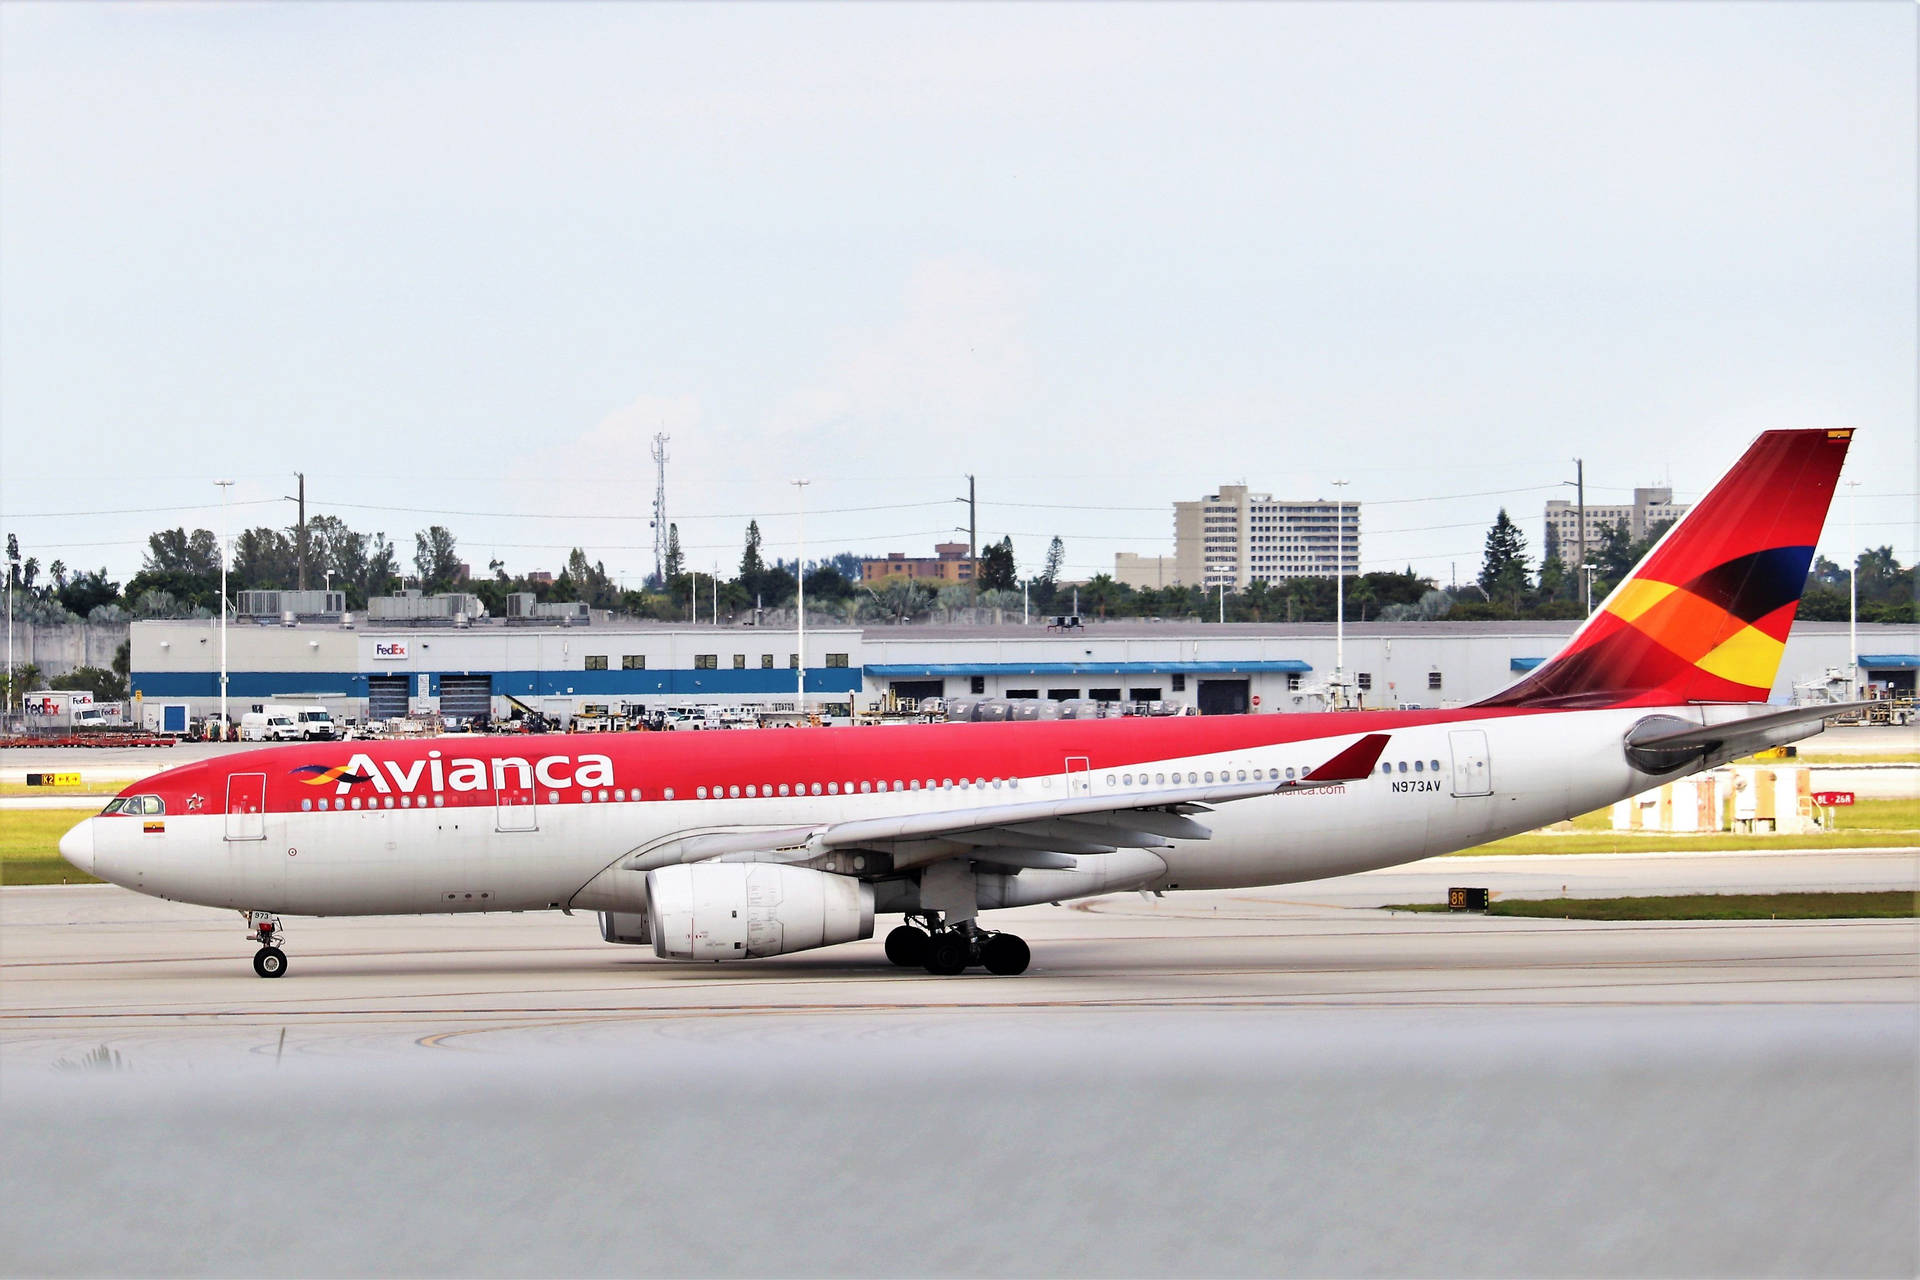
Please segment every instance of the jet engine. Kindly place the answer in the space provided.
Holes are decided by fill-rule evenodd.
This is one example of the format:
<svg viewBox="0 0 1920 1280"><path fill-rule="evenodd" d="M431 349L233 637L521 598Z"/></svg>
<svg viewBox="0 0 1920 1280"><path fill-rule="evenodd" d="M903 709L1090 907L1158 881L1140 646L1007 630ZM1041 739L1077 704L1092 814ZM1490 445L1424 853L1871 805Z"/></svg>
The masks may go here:
<svg viewBox="0 0 1920 1280"><path fill-rule="evenodd" d="M847 877L789 865L761 863L704 863L667 866L649 872L646 880L653 947L661 958L715 960L773 956L868 938L873 934L874 896L871 886Z"/></svg>
<svg viewBox="0 0 1920 1280"><path fill-rule="evenodd" d="M598 914L603 941L633 945L646 945L652 941L649 919L645 913L609 912L603 911Z"/></svg>

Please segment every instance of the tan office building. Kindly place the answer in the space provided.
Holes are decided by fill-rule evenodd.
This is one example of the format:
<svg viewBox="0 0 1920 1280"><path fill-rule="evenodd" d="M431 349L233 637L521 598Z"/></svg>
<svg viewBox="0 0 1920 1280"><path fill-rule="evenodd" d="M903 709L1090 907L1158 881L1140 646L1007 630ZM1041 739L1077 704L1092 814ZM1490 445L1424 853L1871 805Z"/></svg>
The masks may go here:
<svg viewBox="0 0 1920 1280"><path fill-rule="evenodd" d="M970 583L974 580L975 562L968 554L968 543L936 543L934 558L912 557L897 552L889 553L885 559L863 560L861 564L861 579L864 584L880 585L896 578L937 585Z"/></svg>
<svg viewBox="0 0 1920 1280"><path fill-rule="evenodd" d="M1663 486L1634 489L1634 501L1630 504L1598 505L1589 503L1586 508L1586 545L1589 556L1603 542L1608 530L1624 521L1633 540L1643 539L1651 528L1664 521L1676 520L1690 509L1686 504L1673 504L1671 489ZM1545 526L1557 540L1559 556L1564 565L1571 568L1577 565L1580 552L1580 520L1578 504L1564 499L1552 499L1545 504Z"/></svg>

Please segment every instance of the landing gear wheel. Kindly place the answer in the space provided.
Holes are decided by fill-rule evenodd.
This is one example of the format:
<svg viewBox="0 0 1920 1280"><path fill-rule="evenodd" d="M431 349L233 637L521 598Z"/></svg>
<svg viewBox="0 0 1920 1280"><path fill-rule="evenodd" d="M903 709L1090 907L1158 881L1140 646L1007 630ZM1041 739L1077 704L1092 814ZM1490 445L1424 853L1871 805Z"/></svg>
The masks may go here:
<svg viewBox="0 0 1920 1280"><path fill-rule="evenodd" d="M1013 976L1023 973L1030 965L1031 955L1028 945L1020 938L1012 934L1000 933L988 938L980 948L980 961L988 971L996 975Z"/></svg>
<svg viewBox="0 0 1920 1280"><path fill-rule="evenodd" d="M253 959L253 966L257 975L263 978L278 978L284 976L287 966L287 958L280 948L265 945L257 951Z"/></svg>
<svg viewBox="0 0 1920 1280"><path fill-rule="evenodd" d="M928 933L910 925L902 925L890 931L885 940L885 953L890 962L899 967L920 967L925 965L930 941Z"/></svg>
<svg viewBox="0 0 1920 1280"><path fill-rule="evenodd" d="M948 929L932 935L928 942L924 965L928 972L936 975L947 976L960 974L973 960L971 940L958 929Z"/></svg>

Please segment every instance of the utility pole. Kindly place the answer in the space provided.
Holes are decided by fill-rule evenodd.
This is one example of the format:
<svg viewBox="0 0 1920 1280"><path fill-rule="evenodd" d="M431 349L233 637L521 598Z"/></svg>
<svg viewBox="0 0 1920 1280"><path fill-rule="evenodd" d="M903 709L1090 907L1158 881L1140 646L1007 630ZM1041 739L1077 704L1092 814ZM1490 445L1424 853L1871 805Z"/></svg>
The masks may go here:
<svg viewBox="0 0 1920 1280"><path fill-rule="evenodd" d="M1849 653L1848 676L1849 701L1858 700L1858 681L1859 661L1857 637L1857 572L1859 556L1855 539L1855 492L1860 482L1856 480L1848 480L1849 497L1848 552L1850 558L1849 569Z"/></svg>
<svg viewBox="0 0 1920 1280"><path fill-rule="evenodd" d="M975 476L971 474L967 475L968 493L966 499L955 499L964 502L969 506L969 540L968 549L969 555L971 598L973 605L977 606L978 586L977 521L977 511L975 493Z"/></svg>
<svg viewBox="0 0 1920 1280"><path fill-rule="evenodd" d="M1344 492L1337 494L1336 513L1336 651L1334 686L1337 706L1344 706ZM1332 481L1333 486L1342 492L1349 482L1345 479Z"/></svg>
<svg viewBox="0 0 1920 1280"><path fill-rule="evenodd" d="M1575 458L1578 519L1578 555L1575 563L1583 566L1587 565L1587 523L1584 499L1584 466L1582 458ZM1589 577L1587 613L1591 614L1590 591L1590 579Z"/></svg>
<svg viewBox="0 0 1920 1280"><path fill-rule="evenodd" d="M666 515L666 463L669 457L667 447L670 437L664 433L657 433L653 439L652 454L656 469L656 491L653 508L655 576L664 591L666 584L665 544L668 533L668 523Z"/></svg>
<svg viewBox="0 0 1920 1280"><path fill-rule="evenodd" d="M804 479L792 480L798 495L798 552L796 566L797 591L796 610L797 629L796 640L797 692L799 714L804 718L806 712L805 667L805 614L804 591L805 561L804 514L804 489L811 481Z"/></svg>
<svg viewBox="0 0 1920 1280"><path fill-rule="evenodd" d="M221 734L224 741L229 732L227 611L228 511L229 492L234 482L223 480L214 482L222 489L222 526L219 552L220 562L219 683Z"/></svg>
<svg viewBox="0 0 1920 1280"><path fill-rule="evenodd" d="M304 472L295 473L298 484L296 501L298 510L297 537L296 541L297 555L297 589L304 592L307 586L308 546L308 535L305 511L304 482Z"/></svg>

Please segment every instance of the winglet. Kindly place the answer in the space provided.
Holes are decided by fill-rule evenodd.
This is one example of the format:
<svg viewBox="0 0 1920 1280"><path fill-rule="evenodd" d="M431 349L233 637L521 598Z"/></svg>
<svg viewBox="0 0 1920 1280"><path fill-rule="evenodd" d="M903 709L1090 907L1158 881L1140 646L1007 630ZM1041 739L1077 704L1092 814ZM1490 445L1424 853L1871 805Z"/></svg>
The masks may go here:
<svg viewBox="0 0 1920 1280"><path fill-rule="evenodd" d="M1390 735L1382 733L1365 735L1321 765L1308 772L1302 780L1303 784L1320 784L1358 780L1371 774L1384 750Z"/></svg>

